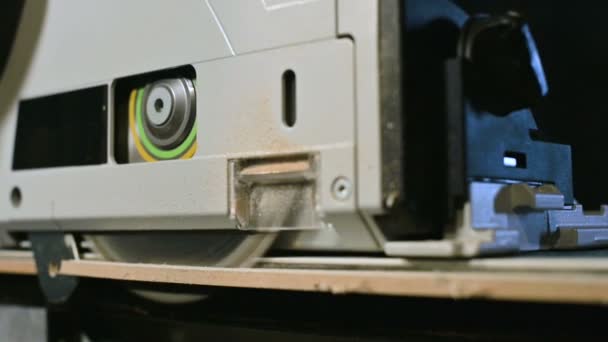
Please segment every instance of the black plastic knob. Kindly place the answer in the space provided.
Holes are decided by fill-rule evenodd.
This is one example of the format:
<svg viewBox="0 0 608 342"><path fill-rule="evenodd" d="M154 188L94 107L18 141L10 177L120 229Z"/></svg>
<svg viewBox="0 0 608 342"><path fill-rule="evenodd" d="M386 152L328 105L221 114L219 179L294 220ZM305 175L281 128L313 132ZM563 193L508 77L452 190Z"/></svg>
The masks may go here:
<svg viewBox="0 0 608 342"><path fill-rule="evenodd" d="M512 11L504 15L494 16L476 16L469 18L462 31L458 45L458 55L466 61L467 92L476 105L487 111L497 115L505 115L516 110L530 107L548 93L548 86L538 51L529 27L519 14Z"/></svg>

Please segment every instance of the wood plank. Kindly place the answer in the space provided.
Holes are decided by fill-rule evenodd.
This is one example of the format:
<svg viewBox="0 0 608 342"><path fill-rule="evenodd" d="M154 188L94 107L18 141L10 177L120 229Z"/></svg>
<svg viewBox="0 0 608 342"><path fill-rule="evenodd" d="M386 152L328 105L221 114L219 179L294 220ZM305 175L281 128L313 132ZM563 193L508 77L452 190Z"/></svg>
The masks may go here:
<svg viewBox="0 0 608 342"><path fill-rule="evenodd" d="M325 292L337 294L347 293L437 297L458 299L473 298L496 299L505 300L603 304L608 302L608 276L599 274L581 273L576 274L570 273L482 272L414 271L363 271L296 269L239 269L143 264L96 261L81 261L71 260L62 263L59 273L63 275L136 281L231 287Z"/></svg>
<svg viewBox="0 0 608 342"><path fill-rule="evenodd" d="M0 258L0 274L29 275L35 275L37 272L35 263L32 258L20 257L7 257L5 258Z"/></svg>
<svg viewBox="0 0 608 342"><path fill-rule="evenodd" d="M416 259L395 258L387 257L335 257L262 257L257 260L257 266L272 267L327 268L331 267L352 268L382 269L423 270L462 271L515 271L526 272L530 271L543 272L577 272L608 273L608 258L580 257L575 258L561 257L521 257L485 258L466 260Z"/></svg>

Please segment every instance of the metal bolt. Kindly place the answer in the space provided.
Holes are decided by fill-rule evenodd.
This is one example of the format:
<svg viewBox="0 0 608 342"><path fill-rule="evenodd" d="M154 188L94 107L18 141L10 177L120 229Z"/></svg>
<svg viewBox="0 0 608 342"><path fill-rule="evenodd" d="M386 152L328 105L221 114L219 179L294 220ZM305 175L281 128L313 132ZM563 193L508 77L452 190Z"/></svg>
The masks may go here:
<svg viewBox="0 0 608 342"><path fill-rule="evenodd" d="M345 177L338 177L333 181L332 186L332 193L334 198L341 201L344 201L348 199L352 193L352 184L350 180Z"/></svg>
<svg viewBox="0 0 608 342"><path fill-rule="evenodd" d="M153 87L150 93L146 105L146 114L148 118L153 125L160 126L166 123L171 116L173 104L173 98L169 89L163 86Z"/></svg>

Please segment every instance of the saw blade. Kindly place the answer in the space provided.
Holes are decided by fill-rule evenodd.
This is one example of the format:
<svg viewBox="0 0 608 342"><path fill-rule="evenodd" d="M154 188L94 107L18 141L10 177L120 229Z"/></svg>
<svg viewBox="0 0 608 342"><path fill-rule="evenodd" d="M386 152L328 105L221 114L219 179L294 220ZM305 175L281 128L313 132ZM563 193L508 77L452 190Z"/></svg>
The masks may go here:
<svg viewBox="0 0 608 342"><path fill-rule="evenodd" d="M198 266L231 267L244 267L251 266L257 257L261 256L270 246L274 240L276 234L268 233L249 233L237 231L169 232L147 232L108 233L90 235L86 237L92 241L98 252L107 260L137 263L168 264Z"/></svg>
<svg viewBox="0 0 608 342"><path fill-rule="evenodd" d="M262 256L269 248L277 235L273 233L249 233L237 231L157 232L131 232L92 234L85 237L93 243L93 248L106 260L123 262L175 265L224 267L248 267L253 265L258 257ZM133 292L145 298L159 302L176 304L192 302L203 299L205 295L181 294L144 290L133 290Z"/></svg>

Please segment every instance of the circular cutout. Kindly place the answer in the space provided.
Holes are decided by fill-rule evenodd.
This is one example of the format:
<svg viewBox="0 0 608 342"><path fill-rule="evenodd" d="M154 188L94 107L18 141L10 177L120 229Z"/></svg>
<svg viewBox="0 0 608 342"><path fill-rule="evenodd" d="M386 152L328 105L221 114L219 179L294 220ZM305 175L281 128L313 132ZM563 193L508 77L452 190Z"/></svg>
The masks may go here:
<svg viewBox="0 0 608 342"><path fill-rule="evenodd" d="M20 206L22 201L22 195L20 190L18 187L14 187L11 191L10 195L10 199L13 206L14 207L16 208Z"/></svg>

